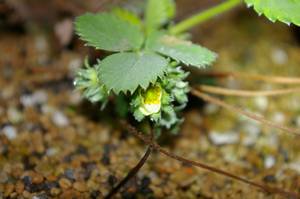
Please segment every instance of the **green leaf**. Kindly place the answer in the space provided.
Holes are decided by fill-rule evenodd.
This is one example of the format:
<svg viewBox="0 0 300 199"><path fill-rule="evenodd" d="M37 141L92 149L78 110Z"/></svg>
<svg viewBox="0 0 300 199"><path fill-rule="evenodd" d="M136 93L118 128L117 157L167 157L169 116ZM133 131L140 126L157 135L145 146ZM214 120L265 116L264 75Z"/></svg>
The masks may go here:
<svg viewBox="0 0 300 199"><path fill-rule="evenodd" d="M148 52L141 52L139 53L120 53L109 56L103 60L100 64L100 77L103 82L107 87L108 89L112 90L116 93L123 91L125 94L129 90L132 94L140 85L144 90L148 87L151 82L154 83L158 77L162 76L168 65L168 61L164 58L154 53Z"/></svg>
<svg viewBox="0 0 300 199"><path fill-rule="evenodd" d="M135 50L140 48L143 42L143 36L138 27L131 24L115 16L116 15L105 13L95 14L88 13L77 18L75 22L75 28L77 33L81 38L83 40L87 42L87 45L100 49L110 51L120 51Z"/></svg>
<svg viewBox="0 0 300 199"><path fill-rule="evenodd" d="M130 24L135 25L141 28L142 27L142 23L139 17L134 13L128 10L121 8L114 8L112 11L112 13L119 17L123 20L129 22Z"/></svg>
<svg viewBox="0 0 300 199"><path fill-rule="evenodd" d="M300 26L300 1L298 0L245 0L245 1L249 7L253 6L256 12L260 14L264 14L268 19L274 22L277 20L285 23L289 25L290 23L294 23L296 25Z"/></svg>
<svg viewBox="0 0 300 199"><path fill-rule="evenodd" d="M146 15L145 13L146 19L145 18L146 24L146 29L147 33L149 33L159 28L164 24L170 20L175 16L176 5L174 1L175 0L148 0L148 2L146 8Z"/></svg>
<svg viewBox="0 0 300 199"><path fill-rule="evenodd" d="M191 65L197 67L204 67L213 63L216 59L216 54L213 52L205 48L187 41L182 40L174 36L170 36L165 34L161 32L157 32L150 35L147 41L146 46L147 48L160 53L164 55L168 56L177 61L185 64L186 65Z"/></svg>

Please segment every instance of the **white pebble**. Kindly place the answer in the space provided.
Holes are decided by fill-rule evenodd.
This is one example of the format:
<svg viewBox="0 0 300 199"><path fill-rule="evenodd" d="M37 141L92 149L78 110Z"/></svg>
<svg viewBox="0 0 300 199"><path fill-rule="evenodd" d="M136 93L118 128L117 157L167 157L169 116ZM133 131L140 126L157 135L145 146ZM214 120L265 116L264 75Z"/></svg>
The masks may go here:
<svg viewBox="0 0 300 199"><path fill-rule="evenodd" d="M281 112L277 112L273 115L273 119L272 120L277 123L280 124L284 123L285 119L285 115Z"/></svg>
<svg viewBox="0 0 300 199"><path fill-rule="evenodd" d="M3 134L10 140L12 140L16 138L17 136L17 132L15 128L15 127L8 125L9 126L5 126L2 130Z"/></svg>
<svg viewBox="0 0 300 199"><path fill-rule="evenodd" d="M216 145L233 144L238 142L239 141L239 137L237 133L235 132L230 132L222 133L214 131L209 134L209 136L210 140Z"/></svg>
<svg viewBox="0 0 300 199"><path fill-rule="evenodd" d="M267 97L263 96L258 96L260 97L256 97L254 100L254 102L256 106L259 110L264 111L267 109L268 105L268 101Z"/></svg>
<svg viewBox="0 0 300 199"><path fill-rule="evenodd" d="M216 113L219 109L220 108L216 105L212 104L207 104L206 106L205 104L204 110L205 114L209 115L212 114Z"/></svg>
<svg viewBox="0 0 300 199"><path fill-rule="evenodd" d="M33 196L32 199L43 199L45 197Z"/></svg>
<svg viewBox="0 0 300 199"><path fill-rule="evenodd" d="M31 107L35 105L40 104L47 102L48 98L48 96L46 92L44 91L38 91L34 92L35 93L29 95L25 95L21 96L20 100L23 106L27 107Z"/></svg>
<svg viewBox="0 0 300 199"><path fill-rule="evenodd" d="M68 118L61 112L59 111L55 111L52 115L52 120L55 125L59 127L63 127L68 126L69 122Z"/></svg>
<svg viewBox="0 0 300 199"><path fill-rule="evenodd" d="M46 155L48 156L52 156L58 153L60 151L56 148L48 148L46 151Z"/></svg>
<svg viewBox="0 0 300 199"><path fill-rule="evenodd" d="M7 111L7 115L10 122L13 123L18 123L22 121L23 120L23 116L21 112L17 109L14 107L9 107Z"/></svg>
<svg viewBox="0 0 300 199"><path fill-rule="evenodd" d="M275 158L274 157L274 156L269 155L267 156L266 156L264 160L264 164L265 168L269 169L270 168L274 166L276 162Z"/></svg>
<svg viewBox="0 0 300 199"><path fill-rule="evenodd" d="M249 146L255 144L258 137L261 132L261 126L258 124L254 122L247 122L247 123L243 125L243 129L247 136L243 137L243 144L247 146Z"/></svg>
<svg viewBox="0 0 300 199"><path fill-rule="evenodd" d="M271 52L271 58L274 64L281 65L287 64L286 63L288 60L288 56L286 52L282 49L278 48L274 49Z"/></svg>

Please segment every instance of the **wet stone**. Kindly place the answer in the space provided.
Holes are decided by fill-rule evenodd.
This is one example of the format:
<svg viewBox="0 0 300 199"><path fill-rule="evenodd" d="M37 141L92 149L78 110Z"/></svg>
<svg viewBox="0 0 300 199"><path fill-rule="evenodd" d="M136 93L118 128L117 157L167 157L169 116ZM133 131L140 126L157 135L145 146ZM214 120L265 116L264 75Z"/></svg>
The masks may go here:
<svg viewBox="0 0 300 199"><path fill-rule="evenodd" d="M73 185L74 189L75 189L80 192L84 192L87 191L87 188L85 183L83 182L75 182Z"/></svg>
<svg viewBox="0 0 300 199"><path fill-rule="evenodd" d="M41 91L35 91L34 93L26 94L21 96L20 99L21 104L25 107L30 107L37 106L41 104L46 103L48 99L47 93L45 91L39 90Z"/></svg>
<svg viewBox="0 0 300 199"><path fill-rule="evenodd" d="M92 199L96 199L100 197L100 191L96 190L97 191L92 191L90 195L90 198Z"/></svg>
<svg viewBox="0 0 300 199"><path fill-rule="evenodd" d="M40 195L36 195L31 198L33 199L46 199L50 198L46 195L48 194L38 194Z"/></svg>
<svg viewBox="0 0 300 199"><path fill-rule="evenodd" d="M70 180L74 181L75 180L74 171L71 169L66 169L64 173L64 176Z"/></svg>
<svg viewBox="0 0 300 199"><path fill-rule="evenodd" d="M52 120L54 124L58 127L65 127L69 125L69 120L65 115L65 114L59 111L55 111L52 115Z"/></svg>
<svg viewBox="0 0 300 199"><path fill-rule="evenodd" d="M37 184L39 184L43 182L44 178L41 174L34 173L32 176L32 183Z"/></svg>
<svg viewBox="0 0 300 199"><path fill-rule="evenodd" d="M44 183L38 184L33 183L32 178L30 176L26 176L23 178L23 182L25 186L25 190L31 193L37 192L41 191L45 189L45 185Z"/></svg>
<svg viewBox="0 0 300 199"><path fill-rule="evenodd" d="M59 184L61 188L66 189L70 188L72 185L72 184L69 180L65 178L61 178L59 181Z"/></svg>
<svg viewBox="0 0 300 199"><path fill-rule="evenodd" d="M16 184L16 188L15 189L18 194L21 194L24 190L24 183L20 181L19 180Z"/></svg>
<svg viewBox="0 0 300 199"><path fill-rule="evenodd" d="M20 110L19 110L15 107L9 107L9 109L7 111L8 118L11 123L15 124L21 122L23 120L23 116Z"/></svg>
<svg viewBox="0 0 300 199"><path fill-rule="evenodd" d="M16 138L17 136L17 131L15 127L10 125L6 125L8 126L4 126L2 130L1 128L1 132L10 140L12 140Z"/></svg>
<svg viewBox="0 0 300 199"><path fill-rule="evenodd" d="M49 181L51 182L45 182L44 185L44 189L48 191L49 190L53 189L54 188L58 188L59 186L58 182L54 181Z"/></svg>
<svg viewBox="0 0 300 199"><path fill-rule="evenodd" d="M4 171L0 171L0 183L6 183L8 180L8 176Z"/></svg>
<svg viewBox="0 0 300 199"><path fill-rule="evenodd" d="M7 198L14 190L14 185L12 184L8 184L5 186L5 190L4 194Z"/></svg>
<svg viewBox="0 0 300 199"><path fill-rule="evenodd" d="M147 194L145 195L152 194L153 192L149 187L149 186L151 183L151 179L148 177L143 177L141 181L141 183L139 187L139 192L142 194Z"/></svg>
<svg viewBox="0 0 300 199"><path fill-rule="evenodd" d="M276 183L276 177L273 175L268 175L264 177L263 180L264 182L269 183Z"/></svg>
<svg viewBox="0 0 300 199"><path fill-rule="evenodd" d="M61 192L62 191L58 188L51 188L50 193L52 196L56 196L60 194Z"/></svg>

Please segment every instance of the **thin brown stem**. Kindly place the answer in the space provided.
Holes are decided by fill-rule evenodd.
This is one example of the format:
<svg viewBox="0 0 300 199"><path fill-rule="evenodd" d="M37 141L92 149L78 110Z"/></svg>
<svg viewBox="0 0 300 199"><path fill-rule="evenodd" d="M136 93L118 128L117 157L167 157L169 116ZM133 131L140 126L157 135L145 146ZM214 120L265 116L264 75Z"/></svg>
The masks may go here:
<svg viewBox="0 0 300 199"><path fill-rule="evenodd" d="M197 72L198 75L209 77L225 78L232 77L239 79L243 79L244 80L246 79L257 80L271 83L284 84L300 84L300 78L294 77L273 76L269 76L253 74L248 74L237 72Z"/></svg>
<svg viewBox="0 0 300 199"><path fill-rule="evenodd" d="M260 184L246 179L230 173L220 169L207 165L203 163L191 160L185 158L172 153L166 150L159 145L150 138L141 133L135 128L126 122L122 121L123 124L129 132L147 144L151 146L156 150L165 155L171 158L186 164L201 168L207 170L211 171L218 174L225 176L255 187L272 194L278 194L285 197L289 197L295 199L300 197L297 193L288 192L284 190L277 188L270 187L266 185Z"/></svg>
<svg viewBox="0 0 300 199"><path fill-rule="evenodd" d="M105 199L109 199L111 198L121 190L121 188L125 186L129 181L129 180L133 178L143 166L146 162L148 158L149 158L152 151L152 145L149 145L146 152L142 158L140 160L136 166L130 170L130 171L125 178L118 183L117 186L116 186L109 192L107 196L105 196ZM151 139L152 141L152 138Z"/></svg>
<svg viewBox="0 0 300 199"><path fill-rule="evenodd" d="M191 92L194 95L204 100L205 101L215 104L222 107L240 114L248 117L254 120L264 124L271 127L287 132L291 133L295 135L300 136L300 130L288 127L283 126L276 123L268 120L263 117L257 115L246 111L238 107L237 107L230 105L219 99L206 94L195 89L192 89Z"/></svg>
<svg viewBox="0 0 300 199"><path fill-rule="evenodd" d="M264 91L260 91L240 90L236 90L219 87L213 86L204 85L200 85L199 88L201 90L208 93L222 95L231 96L248 97L267 96L275 96L289 94L294 93L298 93L300 92L300 88L291 88L274 90Z"/></svg>

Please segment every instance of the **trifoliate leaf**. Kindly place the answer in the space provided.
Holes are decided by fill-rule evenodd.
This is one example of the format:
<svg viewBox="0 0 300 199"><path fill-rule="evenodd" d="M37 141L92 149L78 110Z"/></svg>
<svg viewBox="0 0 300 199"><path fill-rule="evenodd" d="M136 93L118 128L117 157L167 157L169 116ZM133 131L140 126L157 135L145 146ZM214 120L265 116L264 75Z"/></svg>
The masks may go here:
<svg viewBox="0 0 300 199"><path fill-rule="evenodd" d="M175 0L148 0L148 2L146 8L146 15L145 13L146 19L145 18L146 24L146 29L147 33L149 33L160 28L160 26L164 24L175 16L176 5L174 1Z"/></svg>
<svg viewBox="0 0 300 199"><path fill-rule="evenodd" d="M142 23L139 17L134 13L128 10L121 8L114 8L112 11L112 13L121 18L121 19L139 27L143 26L142 25Z"/></svg>
<svg viewBox="0 0 300 199"><path fill-rule="evenodd" d="M100 49L110 51L120 51L135 50L140 48L143 42L143 36L138 27L131 24L127 22L112 14L104 13L98 14L94 14L88 13L77 18L75 22L75 26L77 34L81 37L81 39L87 42L87 45L95 47L96 49Z"/></svg>
<svg viewBox="0 0 300 199"><path fill-rule="evenodd" d="M103 60L100 64L100 77L103 82L107 87L107 88L111 89L117 93L121 91L125 92L130 91L132 94L140 85L144 90L148 87L151 82L155 82L158 77L162 76L167 67L168 63L166 59L161 56L154 53L148 52L142 52L138 53L120 53L109 56Z"/></svg>
<svg viewBox="0 0 300 199"><path fill-rule="evenodd" d="M147 41L146 47L149 49L170 57L176 61L184 63L186 65L191 65L197 67L203 67L211 64L215 61L216 57L215 53L205 48L187 41L182 40L174 36L167 35L160 32L157 32L150 35Z"/></svg>
<svg viewBox="0 0 300 199"><path fill-rule="evenodd" d="M300 1L298 0L245 0L245 1L249 7L253 6L256 12L260 14L264 14L268 19L274 22L277 20L283 22L287 24L293 23L296 25L300 26Z"/></svg>

